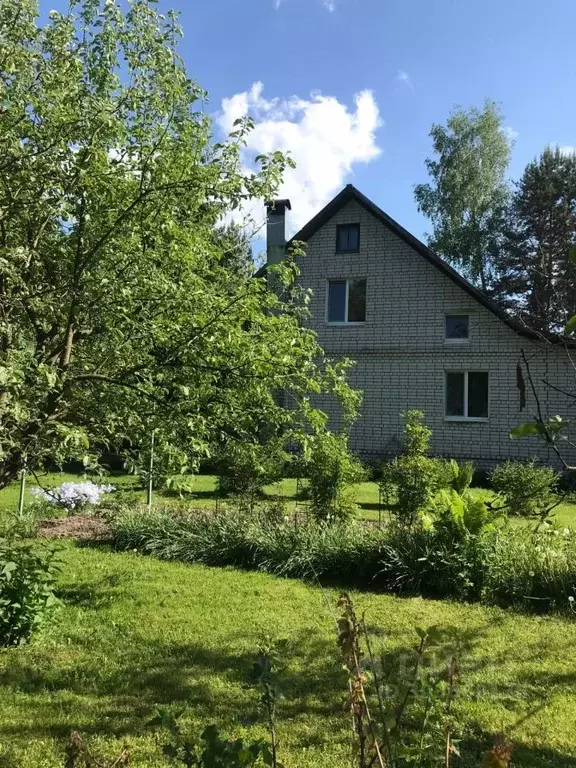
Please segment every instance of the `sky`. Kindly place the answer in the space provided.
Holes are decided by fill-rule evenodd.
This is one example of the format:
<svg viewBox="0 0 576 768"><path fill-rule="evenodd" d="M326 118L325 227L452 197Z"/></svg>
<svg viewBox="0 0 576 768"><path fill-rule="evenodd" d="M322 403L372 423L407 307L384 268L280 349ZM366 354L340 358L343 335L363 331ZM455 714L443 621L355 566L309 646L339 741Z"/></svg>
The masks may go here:
<svg viewBox="0 0 576 768"><path fill-rule="evenodd" d="M517 180L526 164L550 144L576 148L576 0L373 0L158 0L160 9L180 9L184 36L180 51L188 70L211 95L207 107L221 132L229 128L235 118L248 111L256 119L256 128L249 140L251 153L289 149L298 167L288 174L278 196L292 199L291 232L303 225L347 183L352 183L419 238L429 229L414 203L413 186L427 180L424 162L431 152L430 127L435 121L443 124L454 106L481 106L486 97L499 101L508 133L515 140L509 177ZM40 0L40 10L63 9L65 0Z"/></svg>

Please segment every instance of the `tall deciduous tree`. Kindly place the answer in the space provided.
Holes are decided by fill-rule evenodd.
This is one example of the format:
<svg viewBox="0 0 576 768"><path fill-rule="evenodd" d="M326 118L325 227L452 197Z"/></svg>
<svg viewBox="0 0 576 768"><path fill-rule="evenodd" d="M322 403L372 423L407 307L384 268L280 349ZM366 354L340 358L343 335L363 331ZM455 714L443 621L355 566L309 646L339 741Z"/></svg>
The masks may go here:
<svg viewBox="0 0 576 768"><path fill-rule="evenodd" d="M431 179L429 183L416 185L415 196L418 207L432 222L434 228L428 242L432 248L484 289L489 289L492 275L492 266L497 253L503 215L506 209L509 193L505 178L510 156L510 142L505 133L501 115L495 102L487 101L482 109L455 109L444 125L434 124L430 132L435 158L425 160Z"/></svg>
<svg viewBox="0 0 576 768"><path fill-rule="evenodd" d="M570 316L576 313L576 264L570 257L572 247L576 242L576 155L563 153L557 148L547 148L539 158L528 164L521 179L517 184L513 198L499 265L500 273L497 288L497 296L532 329L543 331L558 330L564 326Z"/></svg>
<svg viewBox="0 0 576 768"><path fill-rule="evenodd" d="M0 0L0 487L8 483L24 465L81 455L91 463L102 444L147 444L154 429L157 456L176 469L207 454L214 440L253 439L264 430L296 432L309 422L320 424L324 417L309 406L309 393L336 389L352 408L356 398L345 383L345 364L332 365L324 359L312 332L301 329L302 303L290 289L297 269L291 260L275 269L288 290L282 301L260 280L232 267L218 226L224 214L250 198L271 197L287 160L280 153L260 158L260 170L248 176L241 171L240 150L249 121L242 121L227 142L213 143L210 121L201 109L205 93L188 76L176 52L180 32L174 14L160 15L149 0L131 0L124 14L116 0L71 0L69 13L52 12L46 26L39 26L35 0ZM277 391L284 391L292 409L279 407Z"/></svg>

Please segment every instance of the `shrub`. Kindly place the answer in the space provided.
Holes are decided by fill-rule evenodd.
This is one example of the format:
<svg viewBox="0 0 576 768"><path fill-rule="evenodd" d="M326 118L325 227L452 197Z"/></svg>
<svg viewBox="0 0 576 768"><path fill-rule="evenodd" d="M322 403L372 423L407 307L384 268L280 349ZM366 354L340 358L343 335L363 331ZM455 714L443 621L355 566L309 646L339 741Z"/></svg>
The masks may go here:
<svg viewBox="0 0 576 768"><path fill-rule="evenodd" d="M0 544L0 646L16 646L26 641L45 616L46 612L55 601L52 589L55 567L53 550L41 550L18 542L1 539Z"/></svg>
<svg viewBox="0 0 576 768"><path fill-rule="evenodd" d="M432 430L423 423L424 413L419 410L408 410L400 414L404 420L403 434L404 450L404 454L410 456L417 456L426 454L429 450Z"/></svg>
<svg viewBox="0 0 576 768"><path fill-rule="evenodd" d="M312 513L317 520L331 521L349 519L355 515L357 507L353 499L353 485L365 479L366 472L362 465L350 452L347 437L329 432L322 432L315 435L310 442L307 470L310 486L309 490Z"/></svg>
<svg viewBox="0 0 576 768"><path fill-rule="evenodd" d="M441 488L449 485L453 476L448 463L440 459L436 459L421 455L402 455L383 465L381 473L380 486L384 494L389 500L394 496L396 501L394 511L399 521L407 525L413 525L417 520L421 512L428 507L437 491Z"/></svg>
<svg viewBox="0 0 576 768"><path fill-rule="evenodd" d="M534 462L506 461L493 469L490 473L490 480L495 490L504 497L506 509L510 514L520 516L537 516L544 515L555 499L554 493L560 478L559 474L549 467L540 467Z"/></svg>
<svg viewBox="0 0 576 768"><path fill-rule="evenodd" d="M493 528L496 521L499 517L499 513L488 507L485 502L466 493L462 495L451 489L449 490L441 490L430 506L430 511L435 519L435 527L439 529L443 528L455 537L464 537L469 535L480 536Z"/></svg>
<svg viewBox="0 0 576 768"><path fill-rule="evenodd" d="M381 569L374 578L374 584L388 591L404 594L420 594L431 597L449 597L476 601L481 595L484 578L483 551L479 537L456 535L444 527L417 527L410 529L393 525L382 552Z"/></svg>
<svg viewBox="0 0 576 768"><path fill-rule="evenodd" d="M275 482L282 478L284 466L287 456L280 441L272 440L265 443L236 442L228 444L220 453L218 487L219 492L225 495L234 495L246 499L246 504L249 508L255 499L260 496L265 485Z"/></svg>
<svg viewBox="0 0 576 768"><path fill-rule="evenodd" d="M380 488L389 505L394 497L396 502L395 512L399 520L408 525L413 525L421 513L432 501L436 493L442 488L452 488L461 494L471 483L474 471L474 463L464 462L460 467L456 461L425 456L429 449L432 430L423 423L424 414L416 409L401 413L404 419L403 439L405 453L382 466L380 474Z"/></svg>
<svg viewBox="0 0 576 768"><path fill-rule="evenodd" d="M20 512L13 512L6 514L5 518L1 521L0 538L5 536L9 538L34 538L37 533L40 519L44 515L44 506L36 504L29 504Z"/></svg>
<svg viewBox="0 0 576 768"><path fill-rule="evenodd" d="M41 488L33 488L31 493L51 505L56 505L67 510L68 514L78 513L84 511L87 507L99 505L101 500L102 496L115 490L111 485L96 484L91 481L86 481L82 482L68 482L62 483L59 487L49 490Z"/></svg>

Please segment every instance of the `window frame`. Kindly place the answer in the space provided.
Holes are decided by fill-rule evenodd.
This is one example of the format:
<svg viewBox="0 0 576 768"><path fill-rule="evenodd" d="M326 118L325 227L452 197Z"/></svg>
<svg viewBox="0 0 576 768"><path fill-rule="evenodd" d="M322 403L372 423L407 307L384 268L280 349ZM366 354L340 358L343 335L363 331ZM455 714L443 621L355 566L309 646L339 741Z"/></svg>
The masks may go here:
<svg viewBox="0 0 576 768"><path fill-rule="evenodd" d="M352 281L364 281L366 286L365 291L365 310L367 309L367 279L364 277L352 277L340 278L335 277L326 279L325 321L326 324L332 326L366 326L366 316L367 312L365 311L365 319L362 321L348 321L349 303L349 286ZM345 294L345 320L341 321L332 321L329 319L330 299L330 282L345 282L346 289Z"/></svg>
<svg viewBox="0 0 576 768"><path fill-rule="evenodd" d="M335 249L336 253L348 254L353 253L360 253L360 223L353 222L351 223L342 223L336 225L336 245ZM356 249L342 249L339 247L340 241L340 233L342 229L355 227L357 231L357 243L358 245Z"/></svg>
<svg viewBox="0 0 576 768"><path fill-rule="evenodd" d="M471 336L471 317L469 313L457 312L446 312L444 315L444 343L449 344L466 344L470 342ZM464 338L451 338L446 335L447 325L447 321L449 317L468 317L468 335Z"/></svg>
<svg viewBox="0 0 576 768"><path fill-rule="evenodd" d="M490 413L490 372L485 369L481 370L477 369L444 369L444 421L466 422L485 423L489 421ZM482 373L487 375L487 393L486 391L487 416L477 417L479 416L468 416L469 406L469 374ZM447 378L448 374L459 374L464 376L464 395L463 399L464 405L464 415L447 415Z"/></svg>

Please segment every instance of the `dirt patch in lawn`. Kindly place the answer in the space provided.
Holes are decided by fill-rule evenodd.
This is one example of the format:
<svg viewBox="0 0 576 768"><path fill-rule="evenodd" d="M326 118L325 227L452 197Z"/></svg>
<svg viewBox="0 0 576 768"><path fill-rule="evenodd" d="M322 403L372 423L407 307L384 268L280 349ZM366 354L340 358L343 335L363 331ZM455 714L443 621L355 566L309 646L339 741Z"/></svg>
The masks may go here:
<svg viewBox="0 0 576 768"><path fill-rule="evenodd" d="M71 538L84 541L91 540L102 541L110 538L109 529L105 521L94 516L86 515L74 515L69 517L57 518L53 518L40 521L38 532L38 536L43 538L50 539Z"/></svg>

